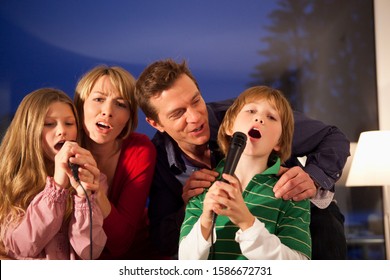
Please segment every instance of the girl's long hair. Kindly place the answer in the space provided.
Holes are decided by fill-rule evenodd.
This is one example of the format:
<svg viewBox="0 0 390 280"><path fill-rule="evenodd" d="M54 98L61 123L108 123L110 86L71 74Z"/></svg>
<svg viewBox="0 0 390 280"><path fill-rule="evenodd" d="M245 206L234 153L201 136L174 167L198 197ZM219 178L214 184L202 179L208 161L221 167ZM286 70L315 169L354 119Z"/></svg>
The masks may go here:
<svg viewBox="0 0 390 280"><path fill-rule="evenodd" d="M78 129L79 127L79 121L77 116L76 109L70 97L60 90L49 88L43 88L32 92L24 97L19 106L12 121L7 130L2 140L0 147L0 189L0 239L2 240L6 229L10 223L17 222L23 214L35 196L45 188L46 180L47 176L54 176L54 162L45 158L42 143L42 133L46 114L50 105L55 102L62 102L68 104L71 108L75 116ZM70 196L68 202L67 209L64 220L69 218L72 211L72 206Z"/></svg>

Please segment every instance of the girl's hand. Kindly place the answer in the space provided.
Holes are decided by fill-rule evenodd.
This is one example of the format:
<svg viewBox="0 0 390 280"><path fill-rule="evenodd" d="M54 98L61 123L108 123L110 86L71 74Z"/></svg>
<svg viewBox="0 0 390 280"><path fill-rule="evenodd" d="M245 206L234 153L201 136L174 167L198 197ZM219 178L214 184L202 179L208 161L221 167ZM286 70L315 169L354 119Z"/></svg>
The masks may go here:
<svg viewBox="0 0 390 280"><path fill-rule="evenodd" d="M73 146L72 151L76 154L69 158L69 162L73 164L78 166L77 171L79 180L77 181L74 177L72 172L68 173L71 184L75 189L79 197L85 197L85 193L82 188L83 186L89 196L91 193L99 190L99 185L100 171L97 167L96 161L94 159L91 153L87 150L78 146Z"/></svg>
<svg viewBox="0 0 390 280"><path fill-rule="evenodd" d="M69 187L69 174L71 174L71 172L68 163L70 157L74 155L73 148L79 145L75 142L70 141L66 141L54 158L54 174L53 178L56 183L56 185L62 188L66 188Z"/></svg>

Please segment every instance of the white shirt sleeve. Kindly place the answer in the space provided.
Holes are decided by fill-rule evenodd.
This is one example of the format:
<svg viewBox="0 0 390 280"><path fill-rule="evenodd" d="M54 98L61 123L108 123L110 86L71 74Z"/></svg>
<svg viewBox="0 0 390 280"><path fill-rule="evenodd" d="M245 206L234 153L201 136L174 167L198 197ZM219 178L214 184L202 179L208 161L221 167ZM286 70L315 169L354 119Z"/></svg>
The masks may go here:
<svg viewBox="0 0 390 280"><path fill-rule="evenodd" d="M327 208L329 205L333 200L334 196L334 192L324 189L320 187L320 188L317 189L316 195L312 198L310 200L313 204L317 206L318 208L323 209Z"/></svg>
<svg viewBox="0 0 390 280"><path fill-rule="evenodd" d="M236 233L235 241L239 243L241 251L245 257L251 260L307 260L307 257L300 252L296 251L281 243L280 239L275 235L269 233L262 222L256 219L253 225L245 231L239 230ZM205 240L201 232L200 219L195 224L190 232L179 244L179 260L207 260L211 244L211 240ZM214 227L214 235L216 237L216 232Z"/></svg>
<svg viewBox="0 0 390 280"><path fill-rule="evenodd" d="M192 229L188 235L180 242L179 247L179 252L178 256L179 260L207 260L209 253L211 245L211 238L205 240L202 234L201 230L200 219L194 224ZM214 227L213 232L214 236L216 236L216 232Z"/></svg>
<svg viewBox="0 0 390 280"><path fill-rule="evenodd" d="M300 252L294 250L283 244L277 236L269 233L262 222L257 219L256 218L254 224L249 228L244 231L240 230L237 231L235 239L239 244L242 252L245 257L251 260L258 260L262 259L267 260L288 260L292 259L297 260L307 260L307 257Z"/></svg>

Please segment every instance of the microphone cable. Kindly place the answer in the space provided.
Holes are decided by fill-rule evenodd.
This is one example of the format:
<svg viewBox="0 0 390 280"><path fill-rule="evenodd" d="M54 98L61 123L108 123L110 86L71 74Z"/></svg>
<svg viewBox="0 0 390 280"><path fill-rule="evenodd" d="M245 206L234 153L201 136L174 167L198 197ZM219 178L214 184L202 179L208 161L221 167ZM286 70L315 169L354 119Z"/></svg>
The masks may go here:
<svg viewBox="0 0 390 280"><path fill-rule="evenodd" d="M90 260L94 259L93 258L93 250L92 241L93 237L92 232L92 208L90 200L88 194L83 185L82 185L78 175L78 165L69 162L69 167L71 168L72 174L75 180L82 189L85 195L87 202L89 210L90 223L89 225L90 251Z"/></svg>
<svg viewBox="0 0 390 280"><path fill-rule="evenodd" d="M216 222L217 214L213 213L212 219L211 232L211 246L210 251L211 259L215 259L215 251L214 238L215 240L214 231Z"/></svg>

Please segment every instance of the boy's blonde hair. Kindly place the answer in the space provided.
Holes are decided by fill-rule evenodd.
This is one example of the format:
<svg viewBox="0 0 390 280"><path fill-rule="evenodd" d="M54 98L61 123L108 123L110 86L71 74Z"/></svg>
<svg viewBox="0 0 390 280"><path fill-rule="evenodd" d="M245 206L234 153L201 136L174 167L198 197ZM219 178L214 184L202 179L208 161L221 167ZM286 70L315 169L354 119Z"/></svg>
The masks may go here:
<svg viewBox="0 0 390 280"><path fill-rule="evenodd" d="M252 102L265 99L273 105L274 105L281 118L282 132L281 136L279 140L280 150L278 151L274 151L280 158L282 162L286 161L291 155L292 143L294 127L294 121L292 109L290 104L281 91L265 86L255 86L250 88L249 88L240 94L231 106L227 111L218 132L218 142L222 151L226 157L231 140L231 136L227 134L227 131L231 131L236 118L238 114L245 105Z"/></svg>

